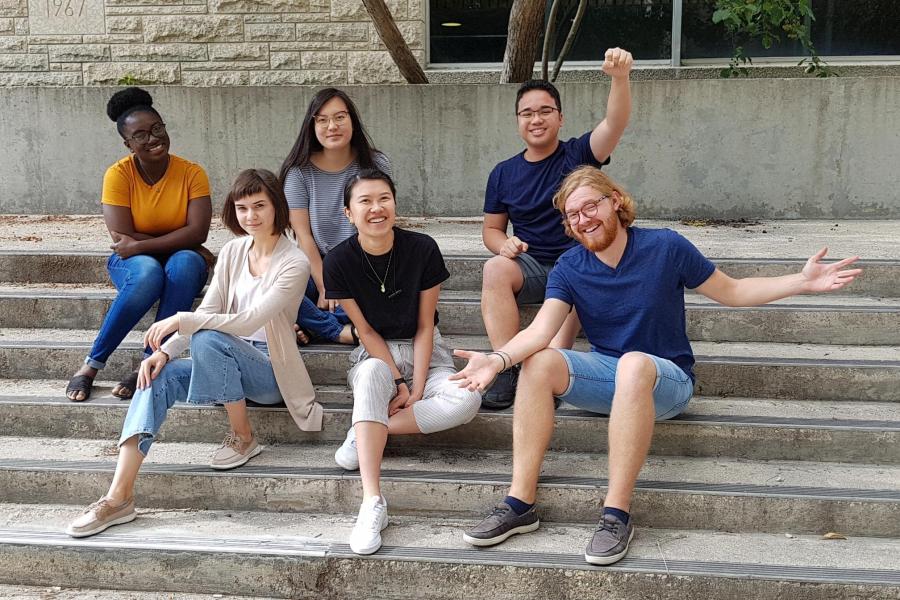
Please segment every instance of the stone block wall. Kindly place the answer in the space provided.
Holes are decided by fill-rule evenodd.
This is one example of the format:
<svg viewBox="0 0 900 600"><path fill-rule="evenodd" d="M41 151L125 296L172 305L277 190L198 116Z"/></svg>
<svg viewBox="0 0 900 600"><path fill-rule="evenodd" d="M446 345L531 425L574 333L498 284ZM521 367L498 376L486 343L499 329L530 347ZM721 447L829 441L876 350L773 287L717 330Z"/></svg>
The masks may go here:
<svg viewBox="0 0 900 600"><path fill-rule="evenodd" d="M0 0L0 86L52 86L138 84L175 84L195 86L373 84L404 81L370 21L361 0ZM425 64L425 0L386 0L398 26L420 63Z"/></svg>

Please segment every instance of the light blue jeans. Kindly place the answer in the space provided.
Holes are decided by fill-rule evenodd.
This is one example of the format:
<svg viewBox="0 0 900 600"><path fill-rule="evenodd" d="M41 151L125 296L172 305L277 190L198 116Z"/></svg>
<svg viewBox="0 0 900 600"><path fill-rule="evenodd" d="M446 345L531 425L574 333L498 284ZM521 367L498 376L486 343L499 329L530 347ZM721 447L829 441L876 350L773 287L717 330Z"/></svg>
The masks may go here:
<svg viewBox="0 0 900 600"><path fill-rule="evenodd" d="M282 399L268 355L267 345L262 342L249 342L237 337L214 330L201 330L191 336L191 359L176 359L168 363L146 389L136 391L124 421L119 445L138 434L138 450L146 456L167 415L167 411L177 402L186 402L197 404L224 404L249 399L256 403L269 405L281 403Z"/></svg>
<svg viewBox="0 0 900 600"><path fill-rule="evenodd" d="M569 371L569 387L558 398L570 404L588 411L607 415L611 413L615 387L616 372L619 359L593 351L584 352L562 349L557 351L561 353L566 361ZM657 376L653 391L656 420L664 420L676 416L685 410L693 393L694 383L690 377L672 361L650 354L644 353L656 366Z"/></svg>

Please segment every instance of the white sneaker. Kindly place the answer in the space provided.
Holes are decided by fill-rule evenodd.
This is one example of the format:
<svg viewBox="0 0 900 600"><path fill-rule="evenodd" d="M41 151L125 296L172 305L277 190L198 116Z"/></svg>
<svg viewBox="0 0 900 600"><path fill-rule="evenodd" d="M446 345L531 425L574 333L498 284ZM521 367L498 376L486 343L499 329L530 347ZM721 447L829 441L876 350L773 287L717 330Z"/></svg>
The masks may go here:
<svg viewBox="0 0 900 600"><path fill-rule="evenodd" d="M359 469L359 461L354 427L351 426L342 445L337 450L334 455L335 461L341 468L350 471L354 471Z"/></svg>
<svg viewBox="0 0 900 600"><path fill-rule="evenodd" d="M377 551L382 545L381 531L388 525L387 504L383 497L376 496L365 500L361 505L356 523L349 538L349 544L352 551L357 554L371 554Z"/></svg>

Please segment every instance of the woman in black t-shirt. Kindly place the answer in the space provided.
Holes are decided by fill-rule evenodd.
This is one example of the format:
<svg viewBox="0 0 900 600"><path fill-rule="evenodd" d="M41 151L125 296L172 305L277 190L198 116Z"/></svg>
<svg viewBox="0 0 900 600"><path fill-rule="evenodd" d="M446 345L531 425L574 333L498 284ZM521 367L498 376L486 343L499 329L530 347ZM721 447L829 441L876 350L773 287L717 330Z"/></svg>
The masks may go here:
<svg viewBox="0 0 900 600"><path fill-rule="evenodd" d="M358 331L361 344L351 355L351 368L347 376L354 395L352 426L343 445L336 452L335 461L348 471L360 468L364 497L350 540L350 548L359 555L375 552L381 545L380 531L388 524L386 505L380 491L381 460L388 434L436 433L471 421L480 406L480 394L463 389L447 378L455 371L451 352L444 344L436 327L438 320L436 308L441 283L450 277L435 241L427 235L396 228L395 186L389 176L378 170L363 170L348 182L344 192L345 214L359 231L326 254L323 271L327 298L338 300Z"/></svg>

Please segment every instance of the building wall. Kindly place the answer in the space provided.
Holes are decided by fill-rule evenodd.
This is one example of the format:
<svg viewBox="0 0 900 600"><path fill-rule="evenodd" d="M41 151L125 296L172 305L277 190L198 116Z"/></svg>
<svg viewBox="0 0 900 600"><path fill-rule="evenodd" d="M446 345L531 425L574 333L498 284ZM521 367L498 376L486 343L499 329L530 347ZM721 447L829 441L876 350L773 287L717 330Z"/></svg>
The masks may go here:
<svg viewBox="0 0 900 600"><path fill-rule="evenodd" d="M52 86L115 85L127 80L147 84L171 84L193 86L344 84L371 84L403 81L370 21L361 0L0 0L0 86ZM400 29L417 58L424 64L425 0L390 0L386 1Z"/></svg>
<svg viewBox="0 0 900 600"><path fill-rule="evenodd" d="M900 77L840 78L827 79L685 80L633 82L634 111L628 128L607 170L635 195L642 217L900 218ZM471 85L427 85L347 86L376 145L391 157L398 185L401 213L409 215L480 216L485 183L492 166L522 149L513 109L516 85L475 84ZM0 213L98 213L103 171L127 152L103 109L113 88L74 87L70 88L8 88L0 96ZM151 86L157 106L170 128L173 152L202 164L209 171L217 206L238 170L252 166L277 170L295 139L314 87L209 87ZM560 84L565 119L563 137L585 133L603 117L609 88L607 82Z"/></svg>

